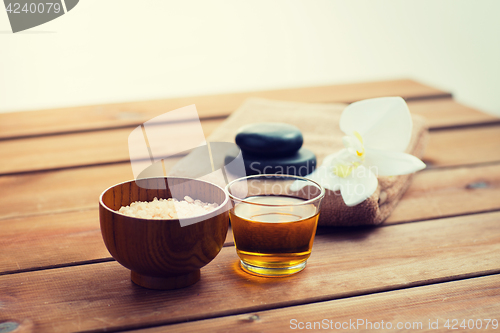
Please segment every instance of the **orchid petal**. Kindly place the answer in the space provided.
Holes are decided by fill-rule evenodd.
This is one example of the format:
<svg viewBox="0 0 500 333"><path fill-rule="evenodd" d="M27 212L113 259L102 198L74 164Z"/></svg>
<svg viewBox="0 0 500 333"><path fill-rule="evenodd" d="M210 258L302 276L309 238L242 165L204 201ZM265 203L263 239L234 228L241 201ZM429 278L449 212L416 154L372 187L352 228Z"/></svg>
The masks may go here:
<svg viewBox="0 0 500 333"><path fill-rule="evenodd" d="M340 120L340 129L345 133L349 135L354 135L355 131L359 132L363 138L365 147L374 149L389 150L404 152L410 141L412 129L412 122L409 110L404 100L400 97L383 97L379 98L369 99L353 103L346 107L342 113Z"/></svg>
<svg viewBox="0 0 500 333"><path fill-rule="evenodd" d="M330 168L334 168L336 165L341 164L350 163L358 159L357 155L355 150L351 148L344 148L337 152L338 153L331 154L325 157L323 161L322 165Z"/></svg>
<svg viewBox="0 0 500 333"><path fill-rule="evenodd" d="M424 169L427 166L419 159L412 155L400 152L370 149L365 152L365 162L369 169L380 176L392 176L408 174Z"/></svg>
<svg viewBox="0 0 500 333"><path fill-rule="evenodd" d="M340 188L341 194L345 204L350 207L354 206L362 202L371 196L375 191L378 185L378 181L375 175L367 168L360 166L356 168L350 176L346 178L340 178Z"/></svg>
<svg viewBox="0 0 500 333"><path fill-rule="evenodd" d="M314 181L320 184L326 189L333 191L339 190L339 177L332 173L330 168L324 165L322 165L310 174L305 177ZM292 190L296 190L293 187Z"/></svg>

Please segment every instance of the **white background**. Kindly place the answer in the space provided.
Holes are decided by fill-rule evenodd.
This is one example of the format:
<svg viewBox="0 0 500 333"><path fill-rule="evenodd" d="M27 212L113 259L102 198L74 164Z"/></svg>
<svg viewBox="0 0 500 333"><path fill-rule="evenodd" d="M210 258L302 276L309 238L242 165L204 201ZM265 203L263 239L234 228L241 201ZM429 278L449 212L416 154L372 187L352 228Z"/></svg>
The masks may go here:
<svg viewBox="0 0 500 333"><path fill-rule="evenodd" d="M500 116L500 1L494 0L336 1L255 0L251 1L81 0L73 10L55 20L23 32L12 34L6 12L0 9L0 112L16 111L206 94L309 86L402 78L411 78L426 84L453 92L457 101Z"/></svg>

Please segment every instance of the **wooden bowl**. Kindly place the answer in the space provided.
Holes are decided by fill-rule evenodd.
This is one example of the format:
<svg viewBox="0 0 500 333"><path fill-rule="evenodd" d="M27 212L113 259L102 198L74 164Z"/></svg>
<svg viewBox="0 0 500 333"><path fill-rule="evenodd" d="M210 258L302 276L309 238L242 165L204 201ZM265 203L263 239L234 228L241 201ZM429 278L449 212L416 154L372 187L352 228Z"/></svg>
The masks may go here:
<svg viewBox="0 0 500 333"><path fill-rule="evenodd" d="M138 180L140 187L136 181L129 181L110 187L101 194L99 211L101 231L106 247L114 258L121 264L131 270L131 278L134 283L150 289L175 289L192 285L200 279L200 269L214 259L223 246L228 229L229 219L228 211L229 199L225 191L220 187L208 182L184 178L151 178ZM182 220L190 223L182 228L178 219L147 219L130 217L117 212L122 206L126 206L136 201L151 201L155 198L173 198L172 191L177 199L182 201L185 195L209 203L216 203L220 206L208 214Z"/></svg>

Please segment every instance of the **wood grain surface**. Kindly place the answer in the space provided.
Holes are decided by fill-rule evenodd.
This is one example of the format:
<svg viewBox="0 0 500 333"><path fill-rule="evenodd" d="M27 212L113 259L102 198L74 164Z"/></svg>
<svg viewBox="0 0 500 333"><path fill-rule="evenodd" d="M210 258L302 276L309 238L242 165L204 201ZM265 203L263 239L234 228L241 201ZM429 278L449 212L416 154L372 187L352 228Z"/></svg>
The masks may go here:
<svg viewBox="0 0 500 333"><path fill-rule="evenodd" d="M87 166L105 164L130 162L128 143L128 138L133 128L102 131L97 131L48 136L0 141L0 154L3 158L3 162L0 166L0 174L25 173L35 171ZM205 136L209 135L223 121L220 119L203 121L202 126Z"/></svg>
<svg viewBox="0 0 500 333"><path fill-rule="evenodd" d="M318 102L327 103L336 102L349 103L362 99L387 96L401 96L407 100L415 100L431 98L448 98L452 95L443 91L409 80L394 80L382 82L374 82L276 90L175 98L160 100L111 104L33 111L0 114L0 138L10 138L48 134L126 127L134 127L156 116L188 105L195 104L201 118L225 117L238 108L246 98L257 97L300 102Z"/></svg>
<svg viewBox="0 0 500 333"><path fill-rule="evenodd" d="M103 190L113 185L133 178L129 162L121 164L70 169L60 171L44 172L0 177L0 188L10 188L8 192L0 190L0 220L25 216L90 209L97 207L97 200ZM403 209L402 214L409 214L407 220L417 220L432 216L437 217L448 216L454 209L459 214L470 212L496 209L500 203L495 199L499 190L500 164L495 163L458 168L431 168L417 174L409 190L405 195L403 200L412 200L411 206L421 202L427 209L423 211L416 206L411 214L408 209ZM449 201L447 195L457 199L460 198L461 205L454 205L454 201ZM170 161L172 165L179 159ZM30 200L25 199L28 192ZM393 215L401 208L397 207ZM439 193L440 199L435 196ZM404 206L403 202L398 206Z"/></svg>
<svg viewBox="0 0 500 333"><path fill-rule="evenodd" d="M34 270L86 262L92 262L106 260L111 260L111 256L104 245L99 225L99 216L97 208L85 211L76 211L65 213L57 213L16 218L0 221L0 227L2 231L0 238L0 244L4 244L0 253L0 274L6 274L18 271Z"/></svg>
<svg viewBox="0 0 500 333"><path fill-rule="evenodd" d="M317 237L306 269L297 275L285 278L262 278L246 274L238 267L236 254L233 247L224 247L218 257L203 269L200 282L188 288L173 291L155 292L134 285L130 280L129 271L115 262L60 268L0 276L0 293L4 310L0 314L0 322L7 319L19 322L30 320L36 332L59 332L134 328L259 311L374 293L485 275L500 273L500 259L497 254L500 249L500 212L484 214L396 225L382 228L357 228Z"/></svg>
<svg viewBox="0 0 500 333"><path fill-rule="evenodd" d="M117 163L129 163L128 139L131 129L121 129L40 137L4 141L0 141L0 153L3 158L3 162L0 166L0 175L24 173L36 171ZM500 125L494 125L461 129L433 131L430 134L430 140L423 159L432 166L445 166L500 161ZM209 120L202 122L203 129L206 136L210 135L214 129L222 123L223 119Z"/></svg>
<svg viewBox="0 0 500 333"><path fill-rule="evenodd" d="M442 326L447 318L475 319L500 318L500 276L500 119L452 101L450 94L409 80L391 81L182 98L0 114L0 228L0 331L17 327L14 332L61 332L141 330L145 332L177 331L182 332L282 331L290 329L290 319L312 321L328 318L340 321L357 318L375 321L423 321L423 332L428 331L428 320L439 320L439 331L449 331ZM138 287L130 281L130 272L111 258L103 243L98 218L98 196L108 187L133 178L128 156L127 137L134 127L151 118L182 106L196 103L206 136L248 97L308 102L348 102L386 95L401 95L408 101L411 112L425 117L431 132L425 158L429 168L416 174L411 186L383 226L372 228L320 228L306 269L297 275L282 279L260 278L243 273L240 269L230 232L220 254L202 270L200 283L175 291L152 291ZM174 165L180 156L166 161L167 170Z"/></svg>
<svg viewBox="0 0 500 333"><path fill-rule="evenodd" d="M455 331L498 332L498 321L495 329L491 319L497 319L500 309L500 274L482 277L368 295L265 311L260 311L226 317L132 331L136 333L153 333L169 331L182 332L263 332L297 330L312 331L350 331L433 332ZM465 320L465 330L461 326Z"/></svg>
<svg viewBox="0 0 500 333"><path fill-rule="evenodd" d="M500 118L496 116L484 113L459 103L450 98L444 98L442 99L432 99L412 101L408 102L408 105L411 113L419 115L425 118L427 126L431 129L443 129L455 127L467 127L491 124L500 124Z"/></svg>
<svg viewBox="0 0 500 333"><path fill-rule="evenodd" d="M31 175L13 176L3 186L13 189L9 194L0 192L0 243L9 244L0 251L0 273L34 269L106 259L110 257L102 242L97 211L97 201L102 189L122 181L130 171L128 165L121 165L120 169L115 165L92 168L76 169ZM411 221L418 221L465 214L471 214L500 209L500 163L488 165L478 165L473 167L430 169L417 174L408 190L384 225L396 224ZM31 194L32 201L45 203L26 205L25 195L26 185L37 185L44 189ZM63 187L61 179L78 179L71 188ZM77 200L71 198L73 191L80 193ZM229 233L225 243L231 243L233 234ZM35 255L26 255L26 248ZM327 228L322 233L333 232Z"/></svg>
<svg viewBox="0 0 500 333"><path fill-rule="evenodd" d="M500 161L500 126L491 126L477 127L433 132L430 137L430 141L425 153L424 160L434 166L453 166Z"/></svg>
<svg viewBox="0 0 500 333"><path fill-rule="evenodd" d="M500 163L494 163L483 165L478 165L448 169L444 168L428 170L416 174L410 187L384 224L391 224L406 221L416 221L441 217L476 213L500 209Z"/></svg>

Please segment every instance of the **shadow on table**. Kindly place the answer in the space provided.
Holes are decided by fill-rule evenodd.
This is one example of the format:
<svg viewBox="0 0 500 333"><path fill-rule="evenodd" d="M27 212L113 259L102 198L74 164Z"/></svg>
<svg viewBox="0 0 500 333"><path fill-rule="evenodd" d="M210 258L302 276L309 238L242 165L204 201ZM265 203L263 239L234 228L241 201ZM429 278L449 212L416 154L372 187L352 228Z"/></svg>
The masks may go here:
<svg viewBox="0 0 500 333"><path fill-rule="evenodd" d="M346 241L350 242L363 241L368 237L376 233L381 229L377 226L357 226L355 227L318 227L316 232L316 236L320 236L323 238L328 238L336 242L342 242Z"/></svg>

